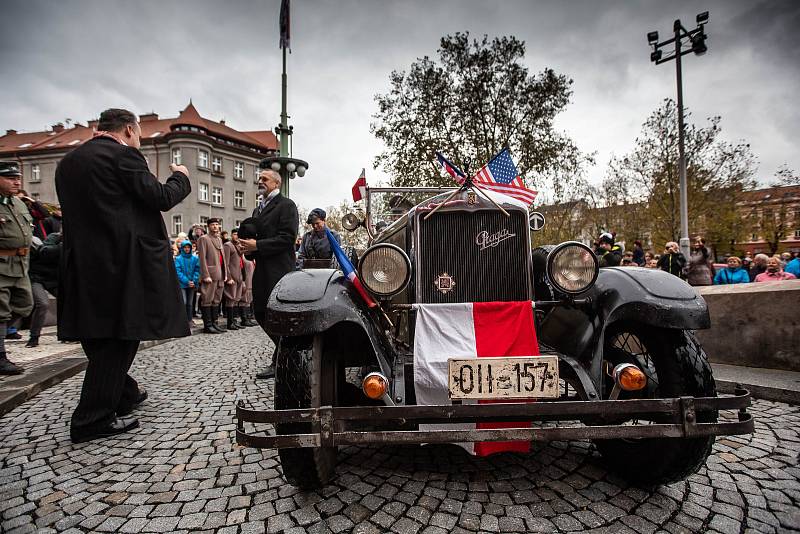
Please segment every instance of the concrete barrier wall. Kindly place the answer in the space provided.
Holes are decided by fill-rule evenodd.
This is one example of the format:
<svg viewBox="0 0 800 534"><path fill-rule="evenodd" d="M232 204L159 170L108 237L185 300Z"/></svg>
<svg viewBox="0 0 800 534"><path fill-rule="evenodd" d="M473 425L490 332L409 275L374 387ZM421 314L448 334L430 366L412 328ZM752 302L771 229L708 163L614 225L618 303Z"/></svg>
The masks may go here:
<svg viewBox="0 0 800 534"><path fill-rule="evenodd" d="M696 332L711 362L795 371L800 371L800 280L701 287L696 288L707 302L711 317L711 329Z"/></svg>

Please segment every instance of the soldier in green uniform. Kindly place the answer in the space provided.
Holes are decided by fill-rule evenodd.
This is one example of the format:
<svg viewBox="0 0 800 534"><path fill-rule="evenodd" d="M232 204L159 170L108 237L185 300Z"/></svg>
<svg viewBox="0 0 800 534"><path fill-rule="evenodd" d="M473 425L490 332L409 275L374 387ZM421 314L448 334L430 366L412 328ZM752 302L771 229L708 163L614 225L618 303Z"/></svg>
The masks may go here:
<svg viewBox="0 0 800 534"><path fill-rule="evenodd" d="M32 236L32 218L25 204L15 196L21 188L21 174L18 163L12 161L0 161L0 374L9 375L22 373L22 369L7 359L4 342L8 323L14 318L28 316L32 310L33 305L30 281L28 276L29 254Z"/></svg>

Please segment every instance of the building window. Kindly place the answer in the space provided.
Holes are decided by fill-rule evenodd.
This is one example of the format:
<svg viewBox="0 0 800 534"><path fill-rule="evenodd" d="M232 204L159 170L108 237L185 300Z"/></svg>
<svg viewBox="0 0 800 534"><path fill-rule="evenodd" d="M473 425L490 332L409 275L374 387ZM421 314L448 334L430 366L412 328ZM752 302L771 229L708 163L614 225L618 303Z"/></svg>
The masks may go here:
<svg viewBox="0 0 800 534"><path fill-rule="evenodd" d="M794 232L794 238L799 239L800 239L800 229L795 229Z"/></svg>
<svg viewBox="0 0 800 534"><path fill-rule="evenodd" d="M216 173L222 173L222 158L218 156L214 156L212 160L212 171Z"/></svg>
<svg viewBox="0 0 800 534"><path fill-rule="evenodd" d="M234 227L237 228L242 225L241 224L242 220L237 219L236 221L235 219Z"/></svg>
<svg viewBox="0 0 800 534"><path fill-rule="evenodd" d="M223 189L220 187L212 187L212 204L218 205L222 205L223 201Z"/></svg>
<svg viewBox="0 0 800 534"><path fill-rule="evenodd" d="M752 233L750 237L750 241L757 241L758 239L758 234L754 233Z"/></svg>
<svg viewBox="0 0 800 534"><path fill-rule="evenodd" d="M198 200L208 202L209 198L209 185L205 183L199 183L198 194Z"/></svg>
<svg viewBox="0 0 800 534"><path fill-rule="evenodd" d="M177 235L183 232L182 219L182 215L173 215L172 218L173 235Z"/></svg>
<svg viewBox="0 0 800 534"><path fill-rule="evenodd" d="M207 216L202 215L199 217L199 221L201 225L205 228L207 228L208 221L209 217Z"/></svg>
<svg viewBox="0 0 800 534"><path fill-rule="evenodd" d="M179 148L174 148L176 149L172 149L172 163L176 165L181 165L182 160L181 155L181 149Z"/></svg>
<svg viewBox="0 0 800 534"><path fill-rule="evenodd" d="M208 169L209 160L209 156L208 152L203 150L199 150L198 153L198 163L197 161L198 168Z"/></svg>
<svg viewBox="0 0 800 534"><path fill-rule="evenodd" d="M260 172L263 170L256 166L254 170L254 177L255 183L258 183L259 182Z"/></svg>
<svg viewBox="0 0 800 534"><path fill-rule="evenodd" d="M244 178L244 163L236 161L234 165L234 178L239 179L241 179L240 180Z"/></svg>
<svg viewBox="0 0 800 534"><path fill-rule="evenodd" d="M40 182L41 180L41 172L40 165L38 164L33 164L32 167L32 171L31 182Z"/></svg>
<svg viewBox="0 0 800 534"><path fill-rule="evenodd" d="M234 196L234 207L237 208L244 208L244 191L235 191Z"/></svg>

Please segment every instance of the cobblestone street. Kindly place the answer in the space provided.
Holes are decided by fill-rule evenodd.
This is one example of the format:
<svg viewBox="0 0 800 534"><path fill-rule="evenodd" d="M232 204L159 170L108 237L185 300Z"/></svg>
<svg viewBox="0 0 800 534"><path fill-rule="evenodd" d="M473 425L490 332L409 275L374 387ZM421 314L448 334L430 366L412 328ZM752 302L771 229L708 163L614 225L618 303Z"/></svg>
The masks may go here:
<svg viewBox="0 0 800 534"><path fill-rule="evenodd" d="M257 328L216 336L195 336L141 351L131 372L151 395L137 412L142 427L118 438L76 445L70 443L68 423L80 390L82 373L48 390L0 418L0 532L183 532L205 530L223 533L292 532L395 532L399 533L496 532L722 532L784 532L800 528L800 407L755 400L756 433L752 436L719 438L706 467L684 482L654 489L632 487L606 471L596 450L587 442L541 444L527 456L506 454L484 459L472 458L455 446L346 448L339 450L339 465L334 483L317 492L301 492L284 482L276 452L242 448L234 444L234 404L237 397L263 402L270 398L272 381L255 383L253 377L269 353L267 337Z"/></svg>

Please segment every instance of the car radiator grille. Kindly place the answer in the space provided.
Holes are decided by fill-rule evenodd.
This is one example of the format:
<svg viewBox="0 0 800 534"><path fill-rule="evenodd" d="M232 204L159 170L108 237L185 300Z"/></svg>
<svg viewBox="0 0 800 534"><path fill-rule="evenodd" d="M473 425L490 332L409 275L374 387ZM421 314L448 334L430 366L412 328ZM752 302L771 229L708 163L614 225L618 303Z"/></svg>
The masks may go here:
<svg viewBox="0 0 800 534"><path fill-rule="evenodd" d="M426 221L423 214L418 217L419 237L416 259L417 302L428 303L510 301L528 300L529 260L529 230L524 214L518 211L510 211L510 218L495 209L469 212L437 212ZM506 231L514 236L501 240L494 246L481 247L477 242L477 236L483 232L493 235ZM445 273L452 277L454 284L453 289L445 293L437 289L436 280Z"/></svg>

